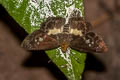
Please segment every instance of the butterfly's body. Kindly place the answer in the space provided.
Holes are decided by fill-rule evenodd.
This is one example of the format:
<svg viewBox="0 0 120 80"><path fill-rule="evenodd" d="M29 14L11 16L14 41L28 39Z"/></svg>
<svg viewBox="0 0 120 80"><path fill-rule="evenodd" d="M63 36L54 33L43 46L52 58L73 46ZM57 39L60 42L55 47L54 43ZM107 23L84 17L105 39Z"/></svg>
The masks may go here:
<svg viewBox="0 0 120 80"><path fill-rule="evenodd" d="M86 22L82 17L78 16L73 16L69 18L67 22L66 19L61 17L52 17L48 18L45 22L42 23L40 28L41 29L37 30L30 35L23 41L22 46L23 47L27 48L29 50L47 50L56 48L60 47L62 51L63 52L65 53L66 52L68 48L70 48L83 52L104 52L108 49L107 48L104 43L104 42L101 37L96 34L97 33L91 32L90 33L90 29L93 27L89 24L91 23Z"/></svg>

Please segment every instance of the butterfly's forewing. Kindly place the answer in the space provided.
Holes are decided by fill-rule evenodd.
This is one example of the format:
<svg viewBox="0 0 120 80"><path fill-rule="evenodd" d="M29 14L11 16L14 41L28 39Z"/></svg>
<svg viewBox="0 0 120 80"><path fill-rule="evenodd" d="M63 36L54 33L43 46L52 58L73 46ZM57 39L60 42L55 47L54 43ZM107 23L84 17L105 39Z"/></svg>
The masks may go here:
<svg viewBox="0 0 120 80"><path fill-rule="evenodd" d="M82 36L88 32L92 27L90 23L85 21L82 17L73 17L69 19L70 31L71 34L78 35Z"/></svg>
<svg viewBox="0 0 120 80"><path fill-rule="evenodd" d="M73 39L70 44L70 47L73 49L77 50L81 52L99 52L97 53L102 52L108 51L107 50L107 48L104 42L101 37L96 34L92 32L88 32L88 33L83 36L83 37L72 35Z"/></svg>
<svg viewBox="0 0 120 80"><path fill-rule="evenodd" d="M25 38L25 39L22 44L22 48L23 47L29 50L46 50L53 49L59 47L59 42L58 42L56 34L59 33L61 33L61 30L60 30L63 25L64 25L65 21L65 19L60 17L51 17L47 18L47 20L41 24L41 26L39 30L37 30Z"/></svg>
<svg viewBox="0 0 120 80"><path fill-rule="evenodd" d="M42 23L40 29L48 34L51 35L51 34L55 34L56 33L57 34L57 33L60 33L60 29L61 29L61 27L63 27L64 24L65 24L65 18L62 18L62 17L49 17L49 18L47 18L47 20L45 22ZM51 34L49 34L49 31ZM52 30L52 32L50 32ZM55 31L54 30L55 30ZM52 32L53 32L53 33Z"/></svg>
<svg viewBox="0 0 120 80"><path fill-rule="evenodd" d="M59 47L59 44L56 39L55 36L51 35L53 36L50 36L43 32L39 30L36 30L36 31L29 35L25 38L21 45L22 47L28 50L46 50L53 49Z"/></svg>

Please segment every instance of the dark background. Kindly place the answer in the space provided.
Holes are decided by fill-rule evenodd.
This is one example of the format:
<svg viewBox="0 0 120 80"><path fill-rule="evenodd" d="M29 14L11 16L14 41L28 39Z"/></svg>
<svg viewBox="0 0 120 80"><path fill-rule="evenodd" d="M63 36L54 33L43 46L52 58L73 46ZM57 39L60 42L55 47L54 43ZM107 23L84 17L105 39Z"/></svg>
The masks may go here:
<svg viewBox="0 0 120 80"><path fill-rule="evenodd" d="M34 52L34 51L29 52L24 50L20 46L20 44L27 34L15 21L9 15L4 8L0 5L0 80L66 80L65 76L59 70L52 62L48 63L49 59L45 54L44 51L39 52L39 51ZM108 51L107 53L95 54L96 53L92 54L89 53L87 56L85 71L83 75L83 80L120 80L120 55L119 51L120 47L120 36L119 38L120 32L120 1L118 0L84 0L85 8L85 14L86 20L91 22L93 26L93 30L102 36L106 43L108 47Z"/></svg>

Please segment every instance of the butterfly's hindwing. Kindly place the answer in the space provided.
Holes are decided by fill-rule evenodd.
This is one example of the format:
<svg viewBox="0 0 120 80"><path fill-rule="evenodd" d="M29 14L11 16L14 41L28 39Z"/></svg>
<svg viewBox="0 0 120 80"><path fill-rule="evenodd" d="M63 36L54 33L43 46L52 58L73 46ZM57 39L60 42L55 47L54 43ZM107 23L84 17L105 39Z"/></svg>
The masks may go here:
<svg viewBox="0 0 120 80"><path fill-rule="evenodd" d="M53 49L59 47L59 44L56 39L55 36L50 36L40 30L36 30L36 31L26 37L23 42L21 46L24 48L26 48L28 50L46 50Z"/></svg>
<svg viewBox="0 0 120 80"><path fill-rule="evenodd" d="M71 41L70 46L71 48L77 50L81 52L99 52L97 53L101 52L105 52L107 49L104 42L101 37L96 34L92 32L87 33L85 36L82 37L73 35L73 38L75 38Z"/></svg>

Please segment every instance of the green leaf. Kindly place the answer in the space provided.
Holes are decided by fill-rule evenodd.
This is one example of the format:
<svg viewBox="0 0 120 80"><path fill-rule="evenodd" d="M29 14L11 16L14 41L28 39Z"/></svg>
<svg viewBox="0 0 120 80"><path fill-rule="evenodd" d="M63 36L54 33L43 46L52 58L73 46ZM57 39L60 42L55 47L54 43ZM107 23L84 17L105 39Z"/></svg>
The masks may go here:
<svg viewBox="0 0 120 80"><path fill-rule="evenodd" d="M66 53L62 53L60 49L55 49L57 50L52 50L46 51L48 55L52 60L58 67L60 70L61 68L62 73L63 71L64 73L68 78L70 80L81 80L81 75L84 69L85 66L85 62L84 64L86 58L86 54L85 53L81 53L77 51L73 50L71 50L71 51Z"/></svg>
<svg viewBox="0 0 120 80"><path fill-rule="evenodd" d="M45 21L47 17L52 16L57 16L66 17L69 13L69 9L73 9L76 8L80 10L82 18L83 16L84 18L84 13L83 0L0 0L0 4L1 4L5 7L8 12L21 26L22 27L29 33L31 33L35 30L40 28L40 24L44 21ZM47 54L51 59L58 67L66 76L69 80L79 80L81 79L81 75L84 69L85 63L86 55L85 53L81 53L77 51L73 50L70 50L66 53L62 53L60 49L59 48L57 49L46 51Z"/></svg>

